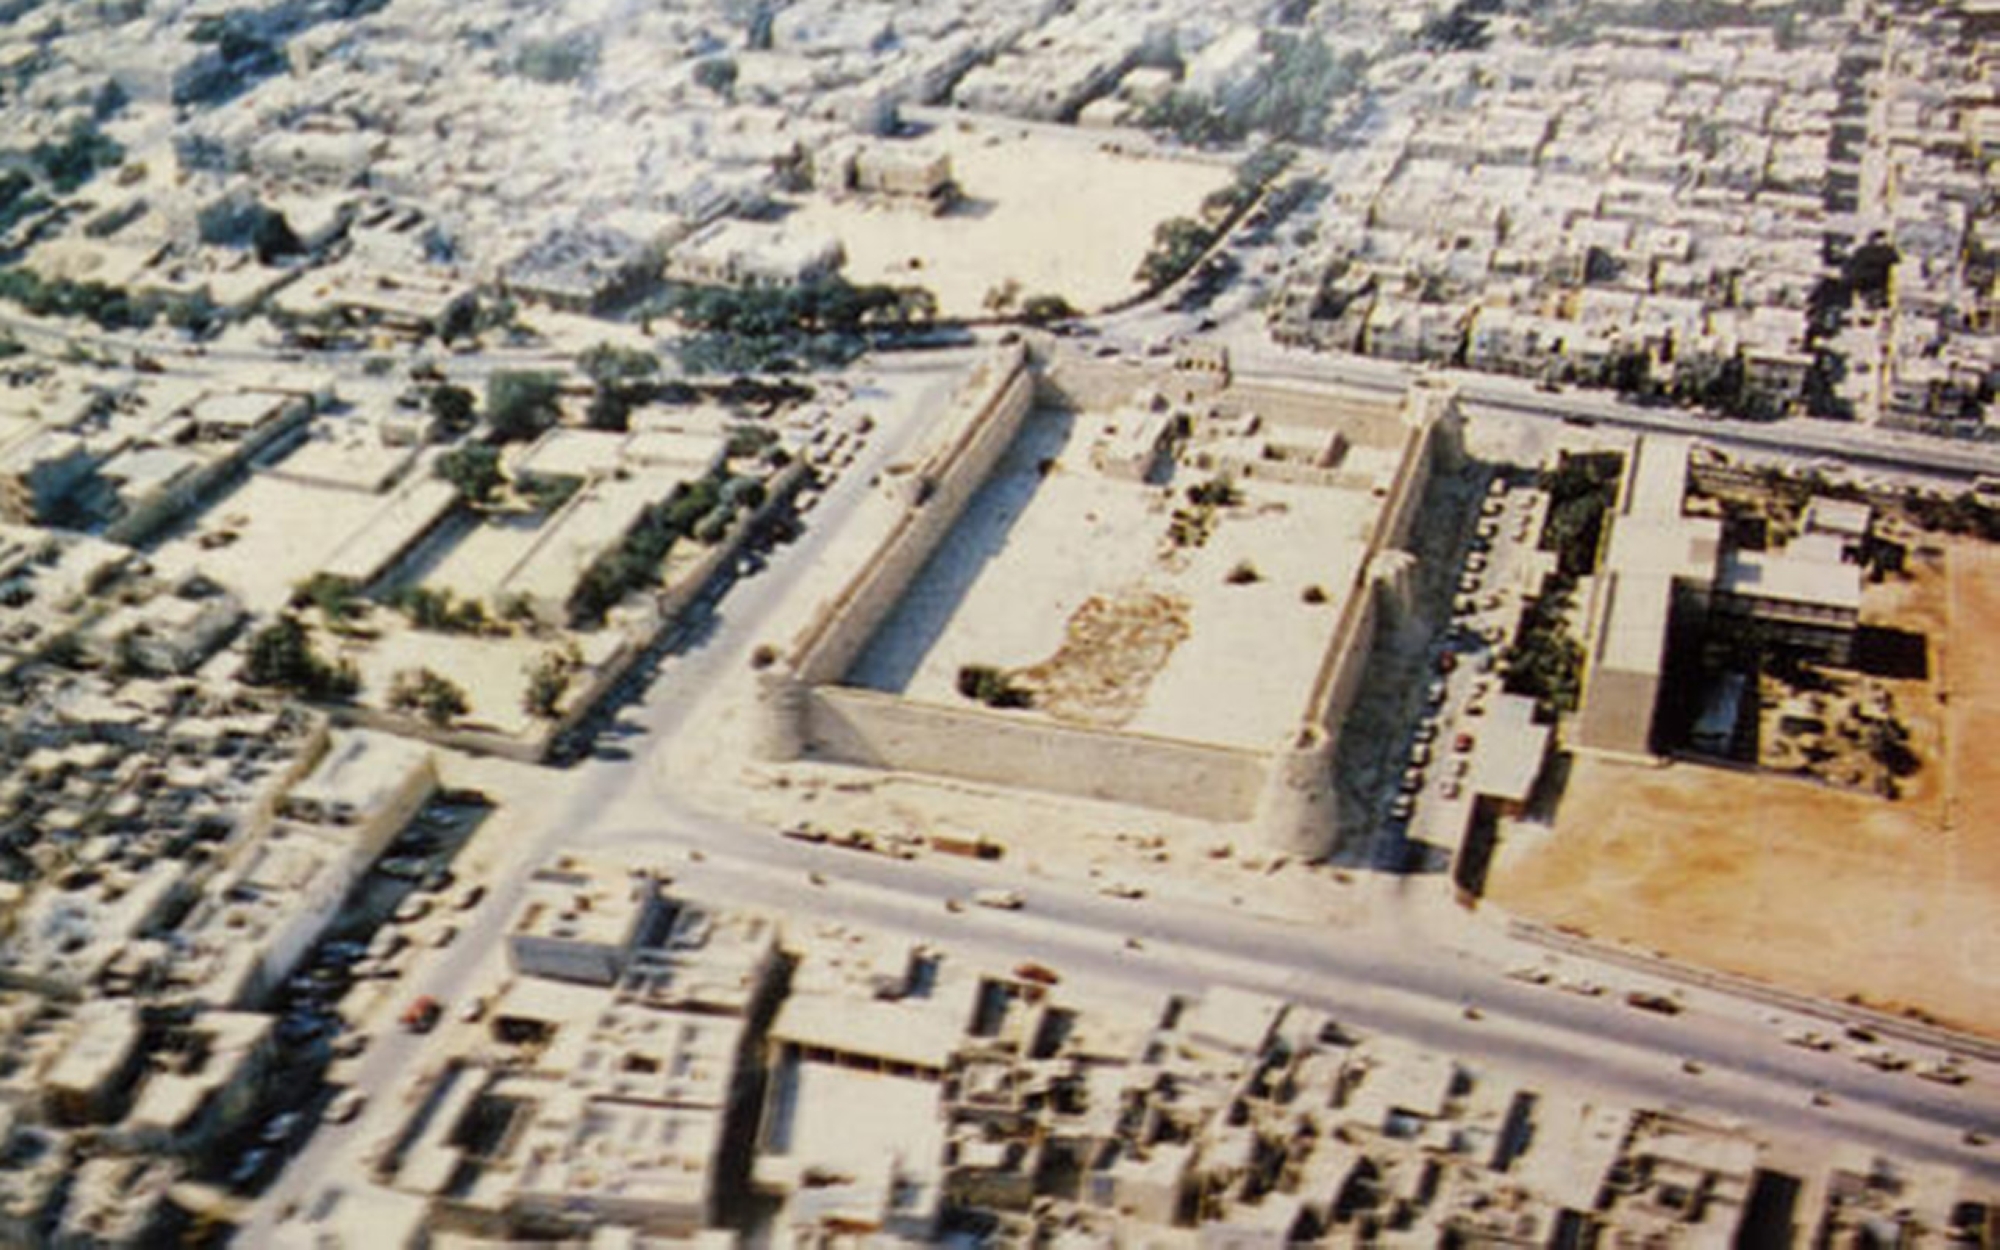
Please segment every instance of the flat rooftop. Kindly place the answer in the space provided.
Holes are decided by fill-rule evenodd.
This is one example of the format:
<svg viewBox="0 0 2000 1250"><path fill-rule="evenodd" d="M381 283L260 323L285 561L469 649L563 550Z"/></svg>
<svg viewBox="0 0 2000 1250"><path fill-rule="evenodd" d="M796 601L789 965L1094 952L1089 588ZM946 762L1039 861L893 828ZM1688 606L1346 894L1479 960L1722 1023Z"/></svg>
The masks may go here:
<svg viewBox="0 0 2000 1250"><path fill-rule="evenodd" d="M1077 698L1039 699L1037 708L1013 714L1263 751L1283 740L1306 715L1316 676L1348 594L1359 578L1381 504L1369 490L1251 480L1241 483L1242 501L1218 512L1210 537L1198 545L1174 546L1168 536L1175 508L1187 508L1186 489L1209 475L1176 467L1160 486L1105 476L1088 465L1095 415L1042 410L1029 415L1019 436L847 675L847 683L926 702L969 707L954 685L961 665L1032 671ZM1395 456L1355 455L1347 466L1379 478L1394 468ZM1258 580L1232 585L1231 571L1247 563ZM1324 602L1305 602L1309 585L1324 590Z"/></svg>

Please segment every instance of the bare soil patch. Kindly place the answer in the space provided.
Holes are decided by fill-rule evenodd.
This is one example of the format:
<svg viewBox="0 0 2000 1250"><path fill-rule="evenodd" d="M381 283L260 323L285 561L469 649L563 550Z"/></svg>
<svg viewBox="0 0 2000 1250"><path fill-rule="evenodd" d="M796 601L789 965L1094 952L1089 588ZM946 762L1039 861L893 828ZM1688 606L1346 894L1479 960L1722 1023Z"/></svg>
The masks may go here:
<svg viewBox="0 0 2000 1250"><path fill-rule="evenodd" d="M1092 596L1069 617L1062 645L1053 656L1014 675L1020 684L1034 692L1036 704L1056 719L1096 727L1121 728L1143 708L1148 686L1176 649L1191 633L1188 602L1179 596L1136 589L1114 597Z"/></svg>
<svg viewBox="0 0 2000 1250"><path fill-rule="evenodd" d="M2000 841L2000 756L1989 744L2000 740L2000 548L1960 540L1913 564L1912 577L1869 589L1865 620L1927 637L1930 656L1923 679L1881 679L1907 726L1920 767L1895 800L1801 779L1687 764L1650 768L1577 758L1552 834L1515 833L1504 842L1489 879L1489 896L1514 912L1835 999L1856 996L1876 1007L1925 1013L1956 1024L2000 1035Z"/></svg>

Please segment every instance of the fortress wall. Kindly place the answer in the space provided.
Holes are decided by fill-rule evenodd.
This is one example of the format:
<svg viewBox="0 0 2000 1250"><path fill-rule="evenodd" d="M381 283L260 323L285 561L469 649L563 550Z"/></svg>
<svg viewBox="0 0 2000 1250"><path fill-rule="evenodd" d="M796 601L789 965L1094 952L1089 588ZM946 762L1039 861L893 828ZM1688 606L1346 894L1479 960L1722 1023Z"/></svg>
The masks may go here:
<svg viewBox="0 0 2000 1250"><path fill-rule="evenodd" d="M1394 427L1404 450L1370 535L1369 556L1346 591L1338 623L1321 661L1304 721L1296 737L1275 754L1256 816L1260 840L1273 852L1315 857L1333 852L1341 837L1333 778L1345 720L1359 692L1372 657L1383 600L1393 589L1381 580L1388 574L1379 562L1406 543L1422 505L1439 437L1449 437L1449 396L1412 393L1407 402L1423 406L1408 414L1397 413ZM1371 433L1382 438L1392 431L1384 425Z"/></svg>
<svg viewBox="0 0 2000 1250"><path fill-rule="evenodd" d="M960 431L926 461L904 488L909 492L907 510L862 569L833 600L822 606L793 649L793 668L798 679L812 686L839 681L903 595L1012 442L1032 407L1034 384L1019 348L986 366L985 376L973 379L974 389L958 401L964 419Z"/></svg>
<svg viewBox="0 0 2000 1250"><path fill-rule="evenodd" d="M1268 772L1265 755L1239 749L1114 731L1108 732L977 709L944 707L854 688L820 687L806 695L807 740L815 756L869 767L945 776L971 781L1151 807L1219 822L1240 822L1254 815Z"/></svg>
<svg viewBox="0 0 2000 1250"><path fill-rule="evenodd" d="M1138 361L1127 357L1099 359L1070 352L1059 355L1041 374L1039 399L1044 405L1084 412L1109 412L1129 404L1145 392L1157 392L1171 399L1182 399L1191 386L1196 391L1212 390L1221 384L1219 374L1183 374L1164 361Z"/></svg>
<svg viewBox="0 0 2000 1250"><path fill-rule="evenodd" d="M1238 378L1219 398L1219 408L1231 415L1254 412L1272 424L1342 432L1355 445L1380 448L1396 446L1404 438L1404 400L1339 388L1313 386L1287 380L1260 381L1254 378Z"/></svg>
<svg viewBox="0 0 2000 1250"><path fill-rule="evenodd" d="M1421 412L1414 421L1397 418L1405 448L1370 535L1369 556L1345 591L1340 620L1325 653L1308 704L1306 722L1337 738L1340 726L1360 686L1372 650L1382 591L1377 582L1376 556L1404 545L1420 511L1439 425L1439 413L1435 408ZM1422 403L1426 400L1412 396L1411 403Z"/></svg>

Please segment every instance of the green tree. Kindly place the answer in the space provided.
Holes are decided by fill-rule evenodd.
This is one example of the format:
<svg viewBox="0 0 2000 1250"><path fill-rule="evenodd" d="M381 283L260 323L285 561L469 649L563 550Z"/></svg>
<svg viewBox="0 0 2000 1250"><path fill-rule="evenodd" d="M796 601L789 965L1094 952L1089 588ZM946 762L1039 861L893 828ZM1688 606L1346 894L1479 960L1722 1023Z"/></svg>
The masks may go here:
<svg viewBox="0 0 2000 1250"><path fill-rule="evenodd" d="M600 388L620 383L638 381L656 376L659 371L659 360L654 354L638 349L624 347L607 342L600 342L578 356L578 367Z"/></svg>
<svg viewBox="0 0 2000 1250"><path fill-rule="evenodd" d="M449 633L477 633L486 626L486 611L478 599L457 600L449 590L412 585L394 596L393 605L401 610L417 628Z"/></svg>
<svg viewBox="0 0 2000 1250"><path fill-rule="evenodd" d="M558 716L563 698L571 686L580 658L572 646L562 650L551 650L538 657L529 668L528 682L523 695L523 708L530 716L553 720Z"/></svg>
<svg viewBox="0 0 2000 1250"><path fill-rule="evenodd" d="M732 59L718 56L704 59L694 66L693 79L697 85L725 99L731 99L739 74L738 64Z"/></svg>
<svg viewBox="0 0 2000 1250"><path fill-rule="evenodd" d="M305 625L288 613L256 633L250 641L243 677L247 684L285 689L309 698L346 698L358 690L358 677L349 664L330 665L317 655Z"/></svg>
<svg viewBox="0 0 2000 1250"><path fill-rule="evenodd" d="M554 424L558 415L557 401L560 394L560 378L556 374L544 371L499 370L489 376L485 403L487 422L495 437L503 442L530 440Z"/></svg>
<svg viewBox="0 0 2000 1250"><path fill-rule="evenodd" d="M1155 230L1153 246L1142 260L1135 276L1140 283L1151 290L1165 287L1189 271L1213 242L1213 232L1200 222L1179 216L1160 223Z"/></svg>
<svg viewBox="0 0 2000 1250"><path fill-rule="evenodd" d="M331 623L349 620L359 615L363 608L358 586L352 579L325 572L317 572L295 586L290 605L296 609L310 605L317 608L325 620Z"/></svg>
<svg viewBox="0 0 2000 1250"><path fill-rule="evenodd" d="M1062 295L1040 294L1028 298L1021 304L1021 318L1032 325L1045 325L1077 316L1077 311Z"/></svg>
<svg viewBox="0 0 2000 1250"><path fill-rule="evenodd" d="M471 444L445 453L436 461L435 470L437 475L457 488L461 498L476 505L482 505L490 501L494 493L504 481L498 449L486 444Z"/></svg>
<svg viewBox="0 0 2000 1250"><path fill-rule="evenodd" d="M464 387L453 384L442 384L430 390L427 401L430 411L449 432L459 434L470 430L476 422L476 401L473 393Z"/></svg>
<svg viewBox="0 0 2000 1250"><path fill-rule="evenodd" d="M463 690L458 685L427 667L399 671L392 681L388 699L389 707L395 711L418 714L431 724L441 728L449 725L469 710L469 703Z"/></svg>

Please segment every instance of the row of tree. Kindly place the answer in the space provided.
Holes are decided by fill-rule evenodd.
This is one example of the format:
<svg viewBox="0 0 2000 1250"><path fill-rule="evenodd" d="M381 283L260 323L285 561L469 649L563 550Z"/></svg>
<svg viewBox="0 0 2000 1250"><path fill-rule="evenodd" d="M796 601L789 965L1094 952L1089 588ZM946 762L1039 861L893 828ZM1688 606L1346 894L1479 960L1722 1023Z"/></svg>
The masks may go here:
<svg viewBox="0 0 2000 1250"><path fill-rule="evenodd" d="M198 334L206 332L221 316L220 310L204 290L185 295L153 293L137 294L94 280L48 279L25 267L0 268L0 298L40 317L81 317L107 330L144 329L164 318L170 325Z"/></svg>

